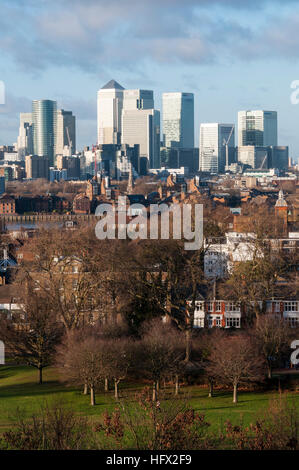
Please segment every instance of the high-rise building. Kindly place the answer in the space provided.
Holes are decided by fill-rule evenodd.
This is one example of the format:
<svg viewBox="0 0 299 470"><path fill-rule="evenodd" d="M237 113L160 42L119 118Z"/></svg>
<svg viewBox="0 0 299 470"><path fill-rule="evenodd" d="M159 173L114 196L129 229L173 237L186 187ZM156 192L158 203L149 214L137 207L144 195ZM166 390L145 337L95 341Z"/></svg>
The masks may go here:
<svg viewBox="0 0 299 470"><path fill-rule="evenodd" d="M121 119L123 104L123 94L124 88L114 80L111 80L98 91L97 98L97 132L98 144L116 144L120 143L121 137Z"/></svg>
<svg viewBox="0 0 299 470"><path fill-rule="evenodd" d="M71 111L66 111L62 109L57 111L56 137L56 144L55 155L61 155L70 156L74 154L76 150L76 119L73 115Z"/></svg>
<svg viewBox="0 0 299 470"><path fill-rule="evenodd" d="M26 155L33 153L33 136L32 117L32 113L20 113L20 120L19 135L17 141L17 146L18 150L19 160L24 160Z"/></svg>
<svg viewBox="0 0 299 470"><path fill-rule="evenodd" d="M32 106L33 137L33 151L34 155L46 157L49 159L50 165L53 165L55 152L56 141L56 131L57 109L57 105L55 101L47 100L34 100Z"/></svg>
<svg viewBox="0 0 299 470"><path fill-rule="evenodd" d="M140 153L140 157L146 157L148 161L148 168L160 168L160 112L154 109L130 109L128 110L123 110L122 115L122 144L127 144L131 146L139 144Z"/></svg>
<svg viewBox="0 0 299 470"><path fill-rule="evenodd" d="M270 168L284 169L288 169L289 163L289 147L287 146L272 146L269 148L270 156Z"/></svg>
<svg viewBox="0 0 299 470"><path fill-rule="evenodd" d="M238 111L238 147L249 145L264 147L269 146L277 146L277 111L249 110L251 111Z"/></svg>
<svg viewBox="0 0 299 470"><path fill-rule="evenodd" d="M163 93L163 142L165 147L192 148L194 147L194 95L191 93L173 92L175 93Z"/></svg>
<svg viewBox="0 0 299 470"><path fill-rule="evenodd" d="M152 90L146 90L136 89L134 90L124 90L123 95L123 110L149 109L154 109L154 98Z"/></svg>
<svg viewBox="0 0 299 470"><path fill-rule="evenodd" d="M269 153L270 147L259 147L251 145L246 146L242 146L238 147L238 161L244 165L247 165L254 169L269 169Z"/></svg>
<svg viewBox="0 0 299 470"><path fill-rule="evenodd" d="M200 126L200 147L199 151L200 163L200 171L209 172L215 174L225 171L226 159L226 141L228 148L228 163L230 164L234 157L235 145L234 124L206 123L202 123Z"/></svg>
<svg viewBox="0 0 299 470"><path fill-rule="evenodd" d="M25 158L25 167L26 177L27 179L44 178L49 179L49 161L48 157L44 157L36 155L27 155Z"/></svg>

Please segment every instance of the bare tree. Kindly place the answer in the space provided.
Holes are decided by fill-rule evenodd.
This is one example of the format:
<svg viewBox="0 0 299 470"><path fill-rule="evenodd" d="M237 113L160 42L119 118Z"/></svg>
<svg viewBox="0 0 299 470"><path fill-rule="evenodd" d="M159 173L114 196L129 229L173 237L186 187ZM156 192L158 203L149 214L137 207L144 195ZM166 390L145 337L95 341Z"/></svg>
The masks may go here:
<svg viewBox="0 0 299 470"><path fill-rule="evenodd" d="M258 323L257 321L252 333L256 342L257 348L267 365L268 377L270 380L272 377L272 371L273 365L279 361L283 356L286 353L290 351L291 333L290 328L285 320L276 317L271 315L265 315Z"/></svg>
<svg viewBox="0 0 299 470"><path fill-rule="evenodd" d="M116 338L112 339L105 339L105 351L106 351L104 368L106 372L106 378L112 379L114 384L114 393L115 399L119 399L119 392L118 387L120 382L126 378L133 359L132 356L133 351L132 346L130 339L126 338Z"/></svg>
<svg viewBox="0 0 299 470"><path fill-rule="evenodd" d="M136 365L141 374L149 378L153 384L153 397L154 402L157 398L157 392L161 379L172 372L179 362L183 360L182 350L174 339L177 335L177 331L170 325L163 324L162 321L157 319L150 322L144 326L144 334L141 340L137 345L137 349L136 353L137 363Z"/></svg>
<svg viewBox="0 0 299 470"><path fill-rule="evenodd" d="M258 354L250 338L244 334L231 336L226 337L215 343L210 358L210 363L208 367L208 373L224 383L233 387L233 403L237 403L238 399L238 387L242 384L247 384L255 381L262 380L264 370L262 358Z"/></svg>
<svg viewBox="0 0 299 470"><path fill-rule="evenodd" d="M79 334L74 333L67 336L63 345L58 349L57 360L57 364L63 378L69 382L88 387L90 394L91 405L95 406L96 402L95 394L96 389L104 379L107 374L105 367L107 355L105 342L100 338L95 335L89 334L80 338Z"/></svg>
<svg viewBox="0 0 299 470"><path fill-rule="evenodd" d="M22 298L21 311L18 313L13 313L13 319L1 318L1 335L14 358L38 369L39 375L39 383L42 384L42 375L43 369L51 364L57 346L61 338L63 332L61 323L58 322L56 314L43 296L33 290Z"/></svg>

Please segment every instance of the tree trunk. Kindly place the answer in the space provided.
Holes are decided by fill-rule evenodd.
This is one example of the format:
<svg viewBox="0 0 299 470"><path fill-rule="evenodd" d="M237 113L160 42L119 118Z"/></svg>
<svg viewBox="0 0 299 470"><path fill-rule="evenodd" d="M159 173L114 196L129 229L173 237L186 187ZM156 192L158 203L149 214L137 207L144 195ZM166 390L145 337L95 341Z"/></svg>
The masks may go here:
<svg viewBox="0 0 299 470"><path fill-rule="evenodd" d="M94 385L91 385L90 389L91 405L94 406L95 406L96 403L95 398L95 394Z"/></svg>
<svg viewBox="0 0 299 470"><path fill-rule="evenodd" d="M105 377L105 383L104 388L105 386L105 392L108 392L109 390L109 384L108 379L109 378Z"/></svg>
<svg viewBox="0 0 299 470"><path fill-rule="evenodd" d="M189 362L190 361L191 351L191 329L188 328L185 333L186 344L185 351L185 362Z"/></svg>
<svg viewBox="0 0 299 470"><path fill-rule="evenodd" d="M43 374L43 368L41 367L38 368L39 374L39 384L42 384L43 382L43 377L42 372Z"/></svg>
<svg viewBox="0 0 299 470"><path fill-rule="evenodd" d="M237 403L238 401L238 385L236 384L234 384L233 393L233 403Z"/></svg>
<svg viewBox="0 0 299 470"><path fill-rule="evenodd" d="M86 384L84 384L84 387L83 394L86 395L88 394L88 385Z"/></svg>
<svg viewBox="0 0 299 470"><path fill-rule="evenodd" d="M267 365L268 375L268 379L272 379L272 367L269 361Z"/></svg>
<svg viewBox="0 0 299 470"><path fill-rule="evenodd" d="M153 388L152 401L154 401L154 403L157 399L157 393L156 382L153 382Z"/></svg>
<svg viewBox="0 0 299 470"><path fill-rule="evenodd" d="M158 393L160 386L160 385L159 381L157 381L156 384L156 389Z"/></svg>
<svg viewBox="0 0 299 470"><path fill-rule="evenodd" d="M114 380L114 395L115 399L119 400L118 399L119 397L118 390L118 383L119 383L115 378Z"/></svg>
<svg viewBox="0 0 299 470"><path fill-rule="evenodd" d="M175 376L175 395L177 396L179 393L179 376L177 373Z"/></svg>
<svg viewBox="0 0 299 470"><path fill-rule="evenodd" d="M213 381L210 380L209 383L209 392L208 397L213 397Z"/></svg>

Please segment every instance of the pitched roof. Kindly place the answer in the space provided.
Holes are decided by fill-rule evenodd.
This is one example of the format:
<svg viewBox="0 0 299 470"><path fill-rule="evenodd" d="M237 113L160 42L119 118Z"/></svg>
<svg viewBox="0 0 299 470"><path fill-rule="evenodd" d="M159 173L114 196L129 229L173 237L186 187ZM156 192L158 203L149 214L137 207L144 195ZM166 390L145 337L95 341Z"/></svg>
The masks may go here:
<svg viewBox="0 0 299 470"><path fill-rule="evenodd" d="M119 83L112 79L113 80L110 80L107 84L102 87L102 89L117 89L124 90L124 89Z"/></svg>

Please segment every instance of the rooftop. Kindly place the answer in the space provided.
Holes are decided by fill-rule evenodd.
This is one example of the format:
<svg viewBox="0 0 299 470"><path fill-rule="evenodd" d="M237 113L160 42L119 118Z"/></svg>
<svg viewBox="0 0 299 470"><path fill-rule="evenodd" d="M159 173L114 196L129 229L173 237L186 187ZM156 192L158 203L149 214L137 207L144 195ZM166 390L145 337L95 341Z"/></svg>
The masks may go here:
<svg viewBox="0 0 299 470"><path fill-rule="evenodd" d="M102 89L117 89L124 90L124 89L119 83L112 79L113 80L111 80L102 87Z"/></svg>

